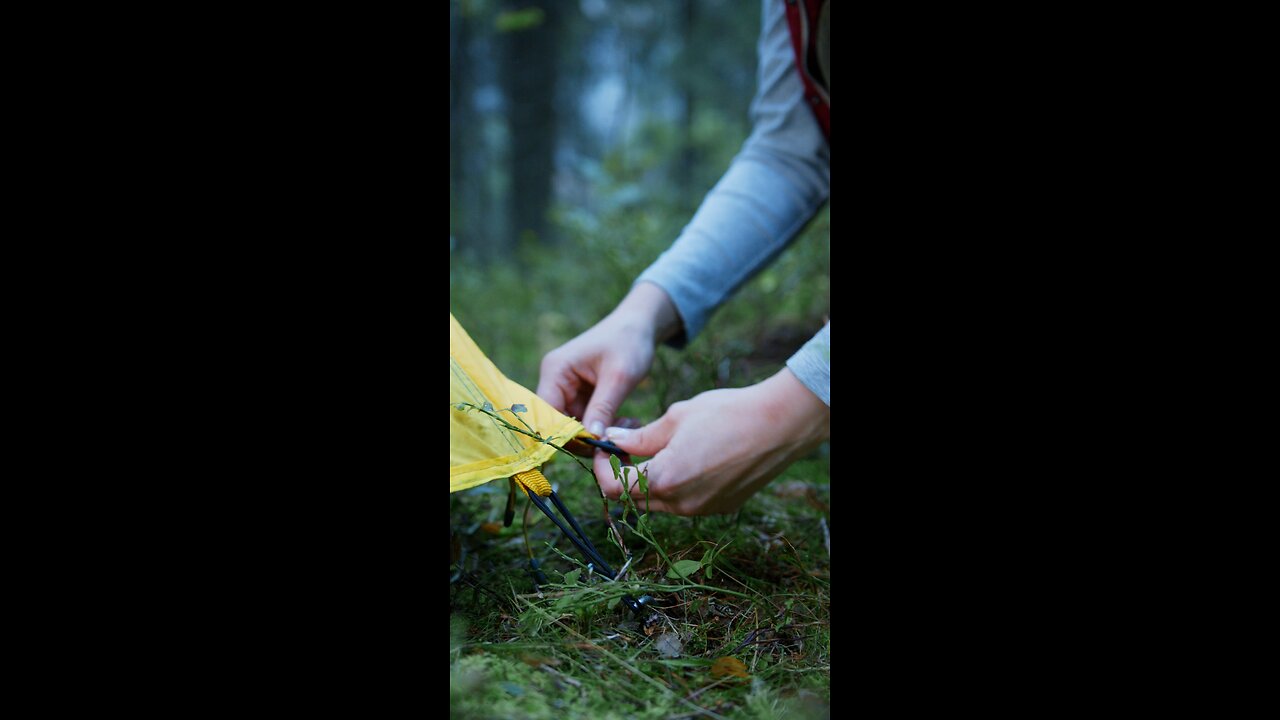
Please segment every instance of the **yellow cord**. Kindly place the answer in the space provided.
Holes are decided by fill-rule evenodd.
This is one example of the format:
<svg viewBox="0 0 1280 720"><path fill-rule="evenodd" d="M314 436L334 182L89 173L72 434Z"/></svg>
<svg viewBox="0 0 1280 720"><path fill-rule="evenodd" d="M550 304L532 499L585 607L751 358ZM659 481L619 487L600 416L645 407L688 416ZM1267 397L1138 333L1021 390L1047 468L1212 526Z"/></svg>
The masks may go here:
<svg viewBox="0 0 1280 720"><path fill-rule="evenodd" d="M535 493L541 497L548 497L552 491L551 485L539 470L534 469L516 474L512 478L528 492Z"/></svg>

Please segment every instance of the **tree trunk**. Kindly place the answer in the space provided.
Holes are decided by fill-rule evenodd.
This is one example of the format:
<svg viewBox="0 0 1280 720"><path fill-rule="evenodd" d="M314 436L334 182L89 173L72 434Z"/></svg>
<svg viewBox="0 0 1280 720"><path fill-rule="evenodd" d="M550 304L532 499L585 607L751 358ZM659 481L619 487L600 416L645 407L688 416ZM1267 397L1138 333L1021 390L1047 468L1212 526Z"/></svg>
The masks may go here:
<svg viewBox="0 0 1280 720"><path fill-rule="evenodd" d="M506 96L510 143L509 154L511 180L508 202L510 237L504 239L513 246L519 238L529 237L540 242L552 242L548 229L547 215L551 201L557 126L556 88L558 79L558 59L563 18L562 3L551 1L537 6L543 11L542 20L534 24L505 32L502 41L502 81ZM505 11L527 11L533 7L528 1L507 0L502 4Z"/></svg>
<svg viewBox="0 0 1280 720"><path fill-rule="evenodd" d="M461 125L462 88L466 86L461 80L459 59L461 51L462 31L463 26L460 5L456 2L449 2L450 54L449 119L449 182L450 234L455 237L461 230L461 218L459 204L460 156L464 149L459 145L459 132Z"/></svg>
<svg viewBox="0 0 1280 720"><path fill-rule="evenodd" d="M677 74L677 81L683 85L684 115L683 137L678 167L679 181L682 192L682 196L687 204L692 204L689 199L695 195L694 180L698 158L695 146L694 129L696 109L696 94L694 84L688 75L703 67L700 63L702 59L697 52L696 33L696 2L687 2L683 16L683 56L687 75L683 76Z"/></svg>

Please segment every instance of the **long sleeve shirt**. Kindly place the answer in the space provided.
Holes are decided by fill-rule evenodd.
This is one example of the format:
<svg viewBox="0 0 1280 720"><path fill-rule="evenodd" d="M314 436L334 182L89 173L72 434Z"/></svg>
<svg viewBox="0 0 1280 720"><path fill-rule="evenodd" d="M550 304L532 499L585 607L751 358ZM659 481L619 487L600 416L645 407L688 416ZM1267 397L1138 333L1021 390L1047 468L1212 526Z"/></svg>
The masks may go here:
<svg viewBox="0 0 1280 720"><path fill-rule="evenodd" d="M828 143L804 98L804 92L796 67L782 0L762 0L762 27L758 45L757 91L751 103L752 132L720 181L711 190L677 240L635 281L657 284L671 297L683 322L684 334L669 341L680 348L700 332L713 311L784 250L830 196L830 152ZM829 323L787 361L787 366L810 391L830 406L830 340Z"/></svg>

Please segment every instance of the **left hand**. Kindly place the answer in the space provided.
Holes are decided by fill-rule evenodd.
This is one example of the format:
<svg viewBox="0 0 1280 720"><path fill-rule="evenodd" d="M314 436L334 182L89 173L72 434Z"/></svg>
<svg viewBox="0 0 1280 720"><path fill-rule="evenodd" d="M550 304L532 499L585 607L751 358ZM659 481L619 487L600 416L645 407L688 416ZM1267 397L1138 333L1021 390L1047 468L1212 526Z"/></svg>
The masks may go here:
<svg viewBox="0 0 1280 720"><path fill-rule="evenodd" d="M731 513L796 460L809 453L830 435L830 408L795 378L789 369L785 369L757 385L739 389L721 389L702 393L687 401L674 403L661 418L640 429L609 428L605 434L615 444L632 455L651 456L650 461L638 463L648 476L649 509L683 515ZM599 453L594 468L600 487L610 499L618 499L623 491L604 453ZM630 472L628 484L640 510L645 511L643 495Z"/></svg>

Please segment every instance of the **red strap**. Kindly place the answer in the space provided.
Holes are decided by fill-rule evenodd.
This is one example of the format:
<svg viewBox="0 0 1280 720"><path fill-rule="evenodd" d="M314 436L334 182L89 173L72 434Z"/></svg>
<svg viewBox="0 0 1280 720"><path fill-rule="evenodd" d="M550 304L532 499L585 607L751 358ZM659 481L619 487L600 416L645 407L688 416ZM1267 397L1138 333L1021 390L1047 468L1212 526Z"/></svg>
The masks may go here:
<svg viewBox="0 0 1280 720"><path fill-rule="evenodd" d="M816 58L816 43L817 29L821 8L821 0L780 0L786 4L786 13L797 70L800 75L805 92L805 100L810 106L826 138L830 141L829 107L818 87L807 71L808 62L811 57ZM808 29L808 48L804 43L804 23L801 12L805 13Z"/></svg>

